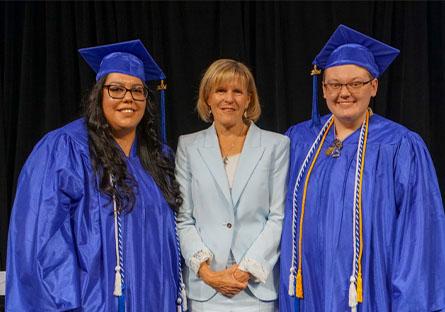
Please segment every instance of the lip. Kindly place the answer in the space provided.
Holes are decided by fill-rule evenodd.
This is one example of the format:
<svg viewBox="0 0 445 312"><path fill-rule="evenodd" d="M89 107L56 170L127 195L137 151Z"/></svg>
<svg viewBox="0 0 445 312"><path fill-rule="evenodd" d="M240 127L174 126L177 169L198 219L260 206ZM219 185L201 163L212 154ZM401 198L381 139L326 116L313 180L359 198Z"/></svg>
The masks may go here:
<svg viewBox="0 0 445 312"><path fill-rule="evenodd" d="M224 111L228 112L227 111L231 112L236 111L236 109L232 107L222 107L220 108L223 112Z"/></svg>
<svg viewBox="0 0 445 312"><path fill-rule="evenodd" d="M130 107L123 107L125 108L121 108L117 109L118 112L125 113L134 113L135 111L135 109Z"/></svg>

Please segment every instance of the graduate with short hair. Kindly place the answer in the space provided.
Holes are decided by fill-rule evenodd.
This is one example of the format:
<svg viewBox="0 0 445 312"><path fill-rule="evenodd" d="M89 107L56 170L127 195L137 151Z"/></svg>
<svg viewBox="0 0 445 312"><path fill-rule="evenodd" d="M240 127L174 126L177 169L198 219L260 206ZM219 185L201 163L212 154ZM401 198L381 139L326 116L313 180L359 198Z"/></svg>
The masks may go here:
<svg viewBox="0 0 445 312"><path fill-rule="evenodd" d="M291 140L289 181L281 248L280 279L280 311L330 311L445 311L445 219L443 205L434 167L428 150L420 136L404 127L372 112L368 104L377 93L379 77L400 52L396 49L347 27L340 25L313 62L314 89L312 119L293 126L286 132ZM317 77L323 69L322 81L323 95L331 114L319 118L317 107Z"/></svg>
<svg viewBox="0 0 445 312"><path fill-rule="evenodd" d="M181 204L181 196L174 175L174 161L170 150L162 141L158 133L157 108L150 98L145 81L165 79L165 75L148 53L140 40L135 40L82 49L80 53L97 74L95 84L86 103L85 117L47 134L35 147L25 164L20 175L9 230L7 265L6 309L8 311L152 311L181 311L184 295L181 291L180 255L175 229L175 212Z"/></svg>

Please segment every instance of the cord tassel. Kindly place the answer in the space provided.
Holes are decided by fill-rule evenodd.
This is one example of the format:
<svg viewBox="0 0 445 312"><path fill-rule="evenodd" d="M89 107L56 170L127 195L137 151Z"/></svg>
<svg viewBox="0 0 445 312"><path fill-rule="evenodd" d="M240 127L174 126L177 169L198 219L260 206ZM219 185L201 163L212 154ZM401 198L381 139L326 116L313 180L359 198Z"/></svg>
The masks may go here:
<svg viewBox="0 0 445 312"><path fill-rule="evenodd" d="M358 274L357 283L357 301L361 303L363 302L363 300L362 277L361 273Z"/></svg>
<svg viewBox="0 0 445 312"><path fill-rule="evenodd" d="M349 291L349 307L351 307L351 309L356 307L358 303L357 300L357 291L355 283L355 279L354 276L351 276L350 280Z"/></svg>
<svg viewBox="0 0 445 312"><path fill-rule="evenodd" d="M296 296L301 299L303 298L303 290L302 277L301 270L298 270L296 280Z"/></svg>
<svg viewBox="0 0 445 312"><path fill-rule="evenodd" d="M294 287L295 279L295 275L294 273L295 271L293 267L290 270L289 278L289 282L288 295L290 296L294 296L295 292L295 285Z"/></svg>
<svg viewBox="0 0 445 312"><path fill-rule="evenodd" d="M122 296L122 283L120 271L120 267L118 264L115 269L115 279L114 290L113 295L116 296Z"/></svg>
<svg viewBox="0 0 445 312"><path fill-rule="evenodd" d="M186 293L185 288L185 284L182 283L181 286L181 291L182 303L182 307L183 311L187 311L188 310L187 301Z"/></svg>

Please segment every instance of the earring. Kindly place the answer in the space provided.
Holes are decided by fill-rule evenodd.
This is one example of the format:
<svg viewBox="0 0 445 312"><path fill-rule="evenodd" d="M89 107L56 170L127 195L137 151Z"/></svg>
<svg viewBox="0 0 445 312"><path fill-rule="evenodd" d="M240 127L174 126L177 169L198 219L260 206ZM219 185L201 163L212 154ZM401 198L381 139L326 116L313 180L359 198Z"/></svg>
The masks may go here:
<svg viewBox="0 0 445 312"><path fill-rule="evenodd" d="M248 119L247 116L247 110L245 110L243 115L244 119Z"/></svg>
<svg viewBox="0 0 445 312"><path fill-rule="evenodd" d="M210 107L208 113L209 119L212 119L213 118L212 113L212 109L211 111Z"/></svg>

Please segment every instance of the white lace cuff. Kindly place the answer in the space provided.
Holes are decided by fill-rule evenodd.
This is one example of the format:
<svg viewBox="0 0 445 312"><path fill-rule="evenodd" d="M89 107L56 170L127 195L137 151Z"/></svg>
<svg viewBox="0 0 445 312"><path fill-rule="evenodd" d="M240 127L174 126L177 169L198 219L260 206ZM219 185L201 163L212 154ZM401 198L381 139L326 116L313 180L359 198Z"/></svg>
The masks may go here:
<svg viewBox="0 0 445 312"><path fill-rule="evenodd" d="M195 253L189 260L189 268L197 275L199 269L201 264L202 263L208 260L212 261L213 257L213 254L207 249L203 249L205 250L200 250Z"/></svg>
<svg viewBox="0 0 445 312"><path fill-rule="evenodd" d="M255 279L254 281L256 282L260 282L265 283L267 279L268 273L263 267L260 263L253 259L249 258L243 258L239 264L239 269L243 271L249 272Z"/></svg>

